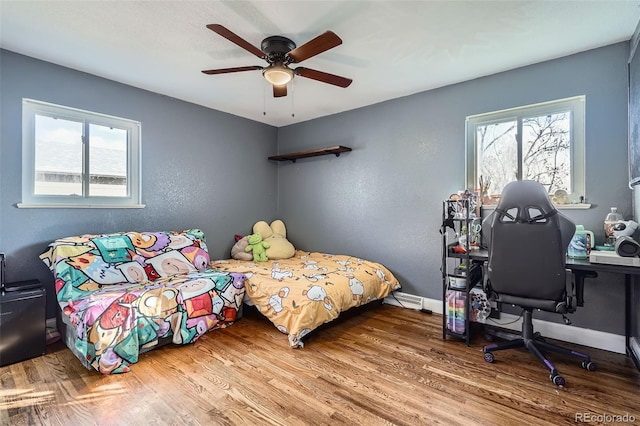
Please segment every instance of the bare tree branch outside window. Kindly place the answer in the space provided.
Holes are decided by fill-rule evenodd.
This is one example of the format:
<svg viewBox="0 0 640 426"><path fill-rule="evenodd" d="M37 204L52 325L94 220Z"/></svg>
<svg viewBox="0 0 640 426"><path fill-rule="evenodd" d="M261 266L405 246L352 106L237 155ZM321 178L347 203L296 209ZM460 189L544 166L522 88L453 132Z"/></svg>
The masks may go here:
<svg viewBox="0 0 640 426"><path fill-rule="evenodd" d="M517 120L513 120L476 126L476 134L479 157L478 161L480 174L491 181L490 193L499 194L506 184L519 178L535 180L543 184L550 194L560 189L571 193L571 120L570 111L560 113L522 118L521 163L518 162L518 149Z"/></svg>

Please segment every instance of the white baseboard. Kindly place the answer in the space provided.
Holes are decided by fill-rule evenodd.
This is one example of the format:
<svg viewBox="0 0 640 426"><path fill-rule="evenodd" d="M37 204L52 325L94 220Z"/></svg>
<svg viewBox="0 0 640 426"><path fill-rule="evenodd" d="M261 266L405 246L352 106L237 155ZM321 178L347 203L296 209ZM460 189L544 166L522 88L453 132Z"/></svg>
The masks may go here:
<svg viewBox="0 0 640 426"><path fill-rule="evenodd" d="M609 351L622 354L626 354L625 343L625 336L589 329L565 325L565 324L534 319L533 322L535 331L539 332L544 336L549 338L581 345ZM520 331L522 326L522 319L516 315L501 313L501 318L494 323L488 322L489 325L494 324L510 330ZM501 323L511 323L507 325L501 325Z"/></svg>
<svg viewBox="0 0 640 426"><path fill-rule="evenodd" d="M625 336L590 329L568 326L564 324L534 319L534 330L539 332L544 336L549 338L581 345L623 354L626 354L625 341ZM401 301L401 303L394 299L393 295L388 296L384 299L384 303L407 308L420 309L428 309L437 314L443 314L442 306L442 300L431 299L399 292L395 292L396 296ZM515 315L501 313L501 319L494 322L489 321L487 325L495 325L509 330L520 331L522 322L521 318ZM414 300L421 299L421 303L413 303L409 306L402 301L405 297ZM640 346L634 338L636 356L640 359ZM404 296L398 297L398 293L400 293Z"/></svg>

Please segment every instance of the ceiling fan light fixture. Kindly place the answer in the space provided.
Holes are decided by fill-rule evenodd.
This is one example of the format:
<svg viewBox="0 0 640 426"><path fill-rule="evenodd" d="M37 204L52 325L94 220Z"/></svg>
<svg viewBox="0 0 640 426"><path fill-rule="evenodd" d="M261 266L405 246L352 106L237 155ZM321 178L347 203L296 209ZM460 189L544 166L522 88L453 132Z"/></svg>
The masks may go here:
<svg viewBox="0 0 640 426"><path fill-rule="evenodd" d="M282 64L277 63L271 65L263 70L263 75L266 80L273 85L280 86L286 84L293 79L294 74L293 70L290 69Z"/></svg>
<svg viewBox="0 0 640 426"><path fill-rule="evenodd" d="M264 39L259 48L255 46L223 26L219 24L208 24L207 28L243 49L268 63L266 67L258 65L206 70L201 71L205 74L212 75L257 70L262 70L263 77L272 85L274 99L287 96L288 83L296 76L344 88L348 87L353 81L347 78L325 72L298 66L294 69L289 68L289 64L297 64L342 44L342 40L332 31L327 31L298 47L292 40L282 36L269 36Z"/></svg>

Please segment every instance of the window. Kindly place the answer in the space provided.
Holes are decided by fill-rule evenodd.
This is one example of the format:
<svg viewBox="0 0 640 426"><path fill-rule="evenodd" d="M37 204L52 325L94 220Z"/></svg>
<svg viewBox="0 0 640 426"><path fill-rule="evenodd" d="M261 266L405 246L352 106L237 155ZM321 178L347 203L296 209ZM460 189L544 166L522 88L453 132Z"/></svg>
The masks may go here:
<svg viewBox="0 0 640 426"><path fill-rule="evenodd" d="M542 183L550 194L565 190L571 202L579 202L581 196L585 196L585 146L584 135L585 97L581 96L541 104L467 117L467 184L470 189L479 188L480 178L489 184L488 195L499 194L507 183L516 180L534 180Z"/></svg>
<svg viewBox="0 0 640 426"><path fill-rule="evenodd" d="M18 207L143 207L140 203L140 128L139 122L27 99L23 99L23 167L22 202Z"/></svg>

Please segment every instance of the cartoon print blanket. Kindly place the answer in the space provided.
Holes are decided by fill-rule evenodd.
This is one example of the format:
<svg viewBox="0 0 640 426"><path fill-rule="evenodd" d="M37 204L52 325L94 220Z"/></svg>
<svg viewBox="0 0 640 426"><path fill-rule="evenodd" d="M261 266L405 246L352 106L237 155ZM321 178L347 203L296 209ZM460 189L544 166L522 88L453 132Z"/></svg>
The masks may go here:
<svg viewBox="0 0 640 426"><path fill-rule="evenodd" d="M166 341L181 344L191 343L210 330L227 327L235 321L245 293L243 276L209 269L209 258L203 232L197 230L166 232L86 235L56 240L40 257L50 268L55 278L55 287L63 322L66 326L65 343L87 368L92 368L104 374L129 372L131 364L136 363L140 354Z"/></svg>
<svg viewBox="0 0 640 426"><path fill-rule="evenodd" d="M258 263L233 259L213 261L211 267L225 271L245 274L245 286L247 295L260 311L264 315L283 333L288 334L290 347L303 347L302 338L317 327L338 317L341 312L385 297L393 291L400 288L399 282L388 269L381 264L345 255L336 255L298 250L292 258Z"/></svg>

